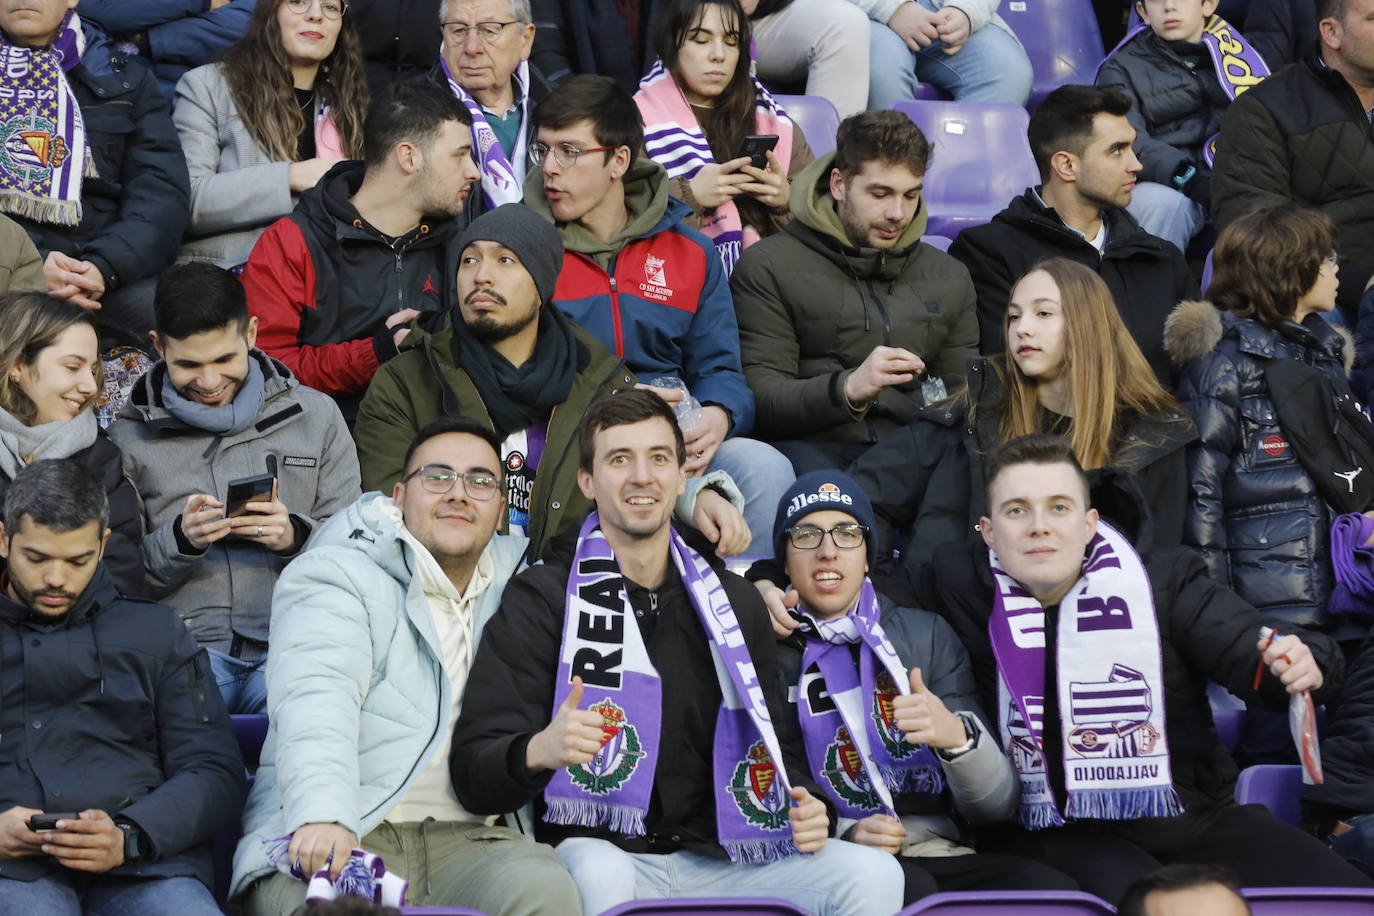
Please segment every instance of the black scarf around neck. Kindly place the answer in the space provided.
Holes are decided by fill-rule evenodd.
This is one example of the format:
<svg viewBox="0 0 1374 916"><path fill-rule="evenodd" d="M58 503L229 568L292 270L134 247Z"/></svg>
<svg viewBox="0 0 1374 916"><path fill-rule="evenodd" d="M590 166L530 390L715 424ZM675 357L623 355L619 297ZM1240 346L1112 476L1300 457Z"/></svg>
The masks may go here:
<svg viewBox="0 0 1374 916"><path fill-rule="evenodd" d="M519 369L471 333L459 314L454 316L453 358L457 366L469 375L490 415L496 433L503 438L546 418L555 406L566 401L578 368L578 347L569 321L555 305L548 303L541 308L537 341L533 355Z"/></svg>

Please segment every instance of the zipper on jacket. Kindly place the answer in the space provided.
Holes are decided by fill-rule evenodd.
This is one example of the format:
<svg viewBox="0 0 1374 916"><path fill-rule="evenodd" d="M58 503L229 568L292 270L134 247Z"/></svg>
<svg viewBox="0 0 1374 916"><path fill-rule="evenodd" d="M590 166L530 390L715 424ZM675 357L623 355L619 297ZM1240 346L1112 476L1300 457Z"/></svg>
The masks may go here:
<svg viewBox="0 0 1374 916"><path fill-rule="evenodd" d="M880 295L873 287L871 280L865 280L865 285L874 302L883 325L883 344L891 347L891 322L890 315Z"/></svg>
<svg viewBox="0 0 1374 916"><path fill-rule="evenodd" d="M614 274L614 263L611 264L611 271L608 275L610 286L610 292L612 316L616 354L619 359L624 359L624 348L622 319L616 278Z"/></svg>
<svg viewBox="0 0 1374 916"><path fill-rule="evenodd" d="M397 247L397 243L393 242L392 246L395 254L395 271L397 286L397 299L399 310L405 308L404 288L401 280L403 273L403 249Z"/></svg>

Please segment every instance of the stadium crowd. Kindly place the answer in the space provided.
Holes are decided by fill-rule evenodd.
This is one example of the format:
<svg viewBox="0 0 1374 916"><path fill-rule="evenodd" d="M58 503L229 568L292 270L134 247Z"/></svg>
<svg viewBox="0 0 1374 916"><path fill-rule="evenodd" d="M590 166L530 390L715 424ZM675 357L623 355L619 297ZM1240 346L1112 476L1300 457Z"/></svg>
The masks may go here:
<svg viewBox="0 0 1374 916"><path fill-rule="evenodd" d="M1245 911L1243 887L1374 887L1374 508L1374 423L1368 412L1374 331L1374 0L1231 0L1180 0L1137 0L1092 80L1040 91L1027 45L989 0L0 0L0 911L46 916L385 912L399 906L464 906L492 914L599 914L635 898L770 897L825 916L892 914L936 892L1087 891L1128 913ZM991 109L1030 105L1025 141L1039 181L949 238L933 235L927 185L943 153L902 104L931 94ZM1234 799L1241 765L1302 765L1306 778L1301 826ZM1226 691L1247 708L1241 740L1223 744L1210 698ZM834 134L788 113L788 87L834 109ZM235 729L252 720L266 729L247 762ZM985 150L988 171L1017 156L1017 148Z"/></svg>

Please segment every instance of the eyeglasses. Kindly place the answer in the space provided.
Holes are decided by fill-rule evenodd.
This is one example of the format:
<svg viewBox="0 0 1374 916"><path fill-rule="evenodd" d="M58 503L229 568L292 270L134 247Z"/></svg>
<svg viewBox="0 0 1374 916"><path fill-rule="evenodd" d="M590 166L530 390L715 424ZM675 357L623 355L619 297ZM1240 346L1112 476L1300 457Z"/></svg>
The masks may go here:
<svg viewBox="0 0 1374 916"><path fill-rule="evenodd" d="M472 26L460 21L449 21L441 23L441 27L444 31L447 42L454 45L460 45L465 43L470 33L476 31L479 37L484 43L491 44L495 43L501 39L507 26L517 23L521 20L512 20L507 22L491 21L479 22Z"/></svg>
<svg viewBox="0 0 1374 916"><path fill-rule="evenodd" d="M785 529L791 546L797 549L806 550L818 549L826 535L829 534L836 548L846 550L858 548L864 544L869 530L868 526L855 523L845 523L826 529L813 526L796 526Z"/></svg>
<svg viewBox="0 0 1374 916"><path fill-rule="evenodd" d="M495 497L500 487L500 478L485 472L472 472L460 473L445 465L427 465L419 468L404 477L401 483L406 483L420 474L420 483L425 491L438 495L450 492L457 480L462 479L464 492L474 500L487 501Z"/></svg>
<svg viewBox="0 0 1374 916"><path fill-rule="evenodd" d="M333 20L340 19L348 8L348 4L339 0L318 0L321 12L324 17ZM293 13L300 14L308 13L317 0L286 0L286 5Z"/></svg>
<svg viewBox="0 0 1374 916"><path fill-rule="evenodd" d="M529 157L536 166L542 166L546 157L551 153L558 164L564 168L572 168L583 154L610 151L618 148L613 146L603 146L584 149L566 144L556 148L552 148L541 142L535 141L530 143L528 150Z"/></svg>

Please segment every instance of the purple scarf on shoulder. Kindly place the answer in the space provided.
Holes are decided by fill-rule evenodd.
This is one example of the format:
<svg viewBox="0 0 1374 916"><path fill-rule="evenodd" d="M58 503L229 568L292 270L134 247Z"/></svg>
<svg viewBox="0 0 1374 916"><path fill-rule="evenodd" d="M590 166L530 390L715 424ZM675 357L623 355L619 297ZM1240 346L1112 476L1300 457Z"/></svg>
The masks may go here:
<svg viewBox="0 0 1374 916"><path fill-rule="evenodd" d="M891 795L918 792L940 793L944 779L938 761L927 746L909 744L896 726L892 703L895 696L910 693L907 673L880 624L881 608L871 582L866 577L856 606L850 613L830 620L818 620L802 609L804 619L798 630L807 640L803 655L797 707L811 769L829 793L843 817L859 819L877 812L896 817ZM851 646L860 645L857 668Z"/></svg>
<svg viewBox="0 0 1374 916"><path fill-rule="evenodd" d="M593 511L581 527L568 583L565 619L552 711L568 697L574 675L583 678L585 707L602 715L603 746L591 763L574 765L556 772L545 791L545 820L555 824L608 827L615 832L636 836L644 834L660 746L662 686L628 602L625 585L615 555L599 526L599 514ZM790 790L769 712L742 634L720 580L708 564L672 530L670 553L709 640L722 695L712 746L718 840L733 861L759 864L795 854L789 818Z"/></svg>

